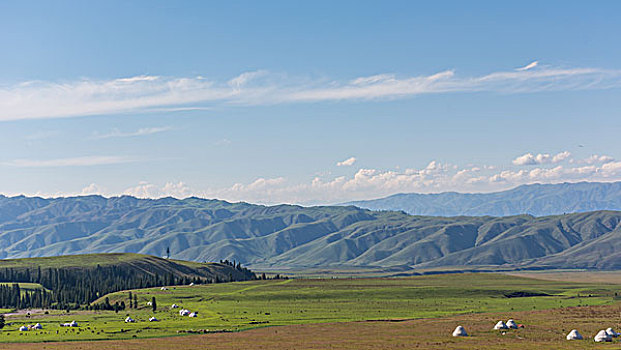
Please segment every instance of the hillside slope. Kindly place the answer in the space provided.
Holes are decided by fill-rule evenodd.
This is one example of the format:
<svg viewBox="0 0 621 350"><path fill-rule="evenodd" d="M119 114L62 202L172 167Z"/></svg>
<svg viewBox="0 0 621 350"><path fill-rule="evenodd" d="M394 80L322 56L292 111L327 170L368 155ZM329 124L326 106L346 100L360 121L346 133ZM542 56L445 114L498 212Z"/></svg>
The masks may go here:
<svg viewBox="0 0 621 350"><path fill-rule="evenodd" d="M92 196L86 197L47 199L20 197L0 197L0 258L19 258L75 254L127 252L163 256L169 246L172 258L197 261L235 260L253 268L284 268L374 266L424 267L478 265L584 267L606 269L621 268L619 240L621 212L601 211L542 217L523 215L504 217L443 217L413 216L400 212L375 212L351 206L321 207L304 207L288 205L265 206L191 198L180 200L169 198L152 200L129 197L109 198Z"/></svg>
<svg viewBox="0 0 621 350"><path fill-rule="evenodd" d="M466 215L473 216L504 216L526 214L537 216L557 215L566 213L585 212L601 210L621 210L621 182L608 183L583 182L579 183L541 184L523 185L510 190L492 193L477 193L473 194L449 192L434 194L398 194L379 199L353 202L344 204L374 210L382 210L403 211L415 215L452 216Z"/></svg>

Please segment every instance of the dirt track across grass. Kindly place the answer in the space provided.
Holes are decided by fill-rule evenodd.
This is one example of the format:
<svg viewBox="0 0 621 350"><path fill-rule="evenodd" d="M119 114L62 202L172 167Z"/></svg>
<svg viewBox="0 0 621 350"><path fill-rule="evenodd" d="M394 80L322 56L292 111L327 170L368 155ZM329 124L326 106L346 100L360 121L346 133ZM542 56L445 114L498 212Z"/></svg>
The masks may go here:
<svg viewBox="0 0 621 350"><path fill-rule="evenodd" d="M598 330L609 327L621 328L621 302L611 306L579 307L544 311L518 312L511 314L476 314L445 318L402 321L376 321L315 324L260 328L237 333L223 333L137 340L25 344L0 344L1 349L14 350L39 349L62 350L127 350L146 349L152 350L181 348L185 350L200 349L336 349L479 349L531 349L535 350L552 349L621 349L621 340L617 339L612 343L604 344L593 342L592 338ZM526 328L508 331L504 334L490 330L499 319L515 318L516 322L525 324ZM573 328L577 329L588 339L581 341L565 341L565 335ZM463 325L472 336L465 338L453 338L450 333L458 325Z"/></svg>

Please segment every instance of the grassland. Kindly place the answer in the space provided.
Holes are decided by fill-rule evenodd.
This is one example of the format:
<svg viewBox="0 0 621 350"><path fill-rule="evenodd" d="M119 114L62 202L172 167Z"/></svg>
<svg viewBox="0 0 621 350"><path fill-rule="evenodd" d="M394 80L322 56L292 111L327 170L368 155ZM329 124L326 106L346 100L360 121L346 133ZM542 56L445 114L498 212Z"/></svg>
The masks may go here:
<svg viewBox="0 0 621 350"><path fill-rule="evenodd" d="M523 271L507 273L509 275L545 280L555 281L589 283L610 284L621 284L621 271L603 271L581 270L546 270L542 271Z"/></svg>
<svg viewBox="0 0 621 350"><path fill-rule="evenodd" d="M138 296L140 308L116 313L109 311L77 311L70 314L54 311L47 315L34 312L30 319L22 315L11 316L6 319L10 324L0 334L0 342L38 342L144 338L172 336L200 330L219 331L237 331L263 327L376 320L408 320L425 318L432 319L483 313L502 313L506 319L520 312L593 305L614 305L614 292L621 294L621 285L545 281L497 274L474 274L433 275L407 278L345 279L305 279L243 282L196 286L178 286L163 290L158 288L131 291ZM169 308L174 303L198 313L199 318L179 317L178 310ZM40 322L45 329L39 331L17 332L18 326ZM127 291L107 295L111 302L127 300ZM74 320L81 325L77 328L60 328L59 323ZM156 296L158 310L154 314L146 303ZM506 297L514 293L547 295L528 297ZM123 323L127 314L139 322ZM148 322L149 316L156 316L161 322Z"/></svg>
<svg viewBox="0 0 621 350"><path fill-rule="evenodd" d="M2 344L2 348L8 350L27 350L36 349L59 350L136 350L142 349L157 350L172 349L181 347L185 350L205 349L218 350L240 349L249 350L279 350L283 349L312 350L329 349L354 350L441 349L478 349L495 350L518 349L522 350L601 349L620 349L620 340L606 344L593 342L592 337L601 327L618 325L620 320L621 304L611 306L593 306L546 310L515 312L510 315L519 322L525 324L527 328L507 331L504 335L500 332L491 330L491 325L508 317L507 313L488 313L461 315L430 319L419 319L400 322L385 322L381 321L361 322L326 323L258 328L238 333L216 333L178 337L89 342L36 343ZM586 338L582 341L567 342L563 336L573 328L578 328ZM454 338L449 335L457 325L463 325L471 335L466 338Z"/></svg>

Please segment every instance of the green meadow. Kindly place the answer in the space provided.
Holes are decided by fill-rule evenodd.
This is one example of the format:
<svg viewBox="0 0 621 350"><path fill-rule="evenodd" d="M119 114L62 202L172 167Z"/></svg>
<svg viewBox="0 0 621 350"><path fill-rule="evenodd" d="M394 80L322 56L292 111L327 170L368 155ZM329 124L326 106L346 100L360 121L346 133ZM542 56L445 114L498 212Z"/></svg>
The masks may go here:
<svg viewBox="0 0 621 350"><path fill-rule="evenodd" d="M172 336L201 331L238 331L257 327L328 322L399 319L432 318L462 314L489 312L504 312L509 319L512 312L614 303L615 293L621 294L621 285L595 284L549 281L488 273L435 275L400 278L337 279L297 279L242 282L189 286L172 286L165 290L158 288L131 291L138 296L139 308L123 310L117 313L110 311L54 311L32 310L30 319L24 314L7 316L7 325L0 333L0 342L27 342L73 340L119 339ZM121 301L128 303L128 291L108 295L110 302ZM20 325L42 323L43 330L23 332L18 331ZM181 307L198 313L198 318L179 316ZM73 320L79 322L79 328L60 328L59 324ZM157 311L153 312L147 302L156 297ZM136 319L136 323L124 323L126 316ZM156 316L160 322L148 322L150 316ZM172 309L171 304L179 304L180 309Z"/></svg>

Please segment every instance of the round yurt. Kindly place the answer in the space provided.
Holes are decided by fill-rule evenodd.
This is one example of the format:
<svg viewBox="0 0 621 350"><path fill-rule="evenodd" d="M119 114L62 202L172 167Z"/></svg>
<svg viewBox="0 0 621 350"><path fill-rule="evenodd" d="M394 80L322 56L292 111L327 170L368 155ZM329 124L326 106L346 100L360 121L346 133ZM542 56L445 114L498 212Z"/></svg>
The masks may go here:
<svg viewBox="0 0 621 350"><path fill-rule="evenodd" d="M514 320L513 319L509 319L506 324L507 327L513 329L517 329L518 327L518 326Z"/></svg>
<svg viewBox="0 0 621 350"><path fill-rule="evenodd" d="M570 331L566 337L567 340L582 340L583 338L583 336L575 329L574 328L571 332Z"/></svg>
<svg viewBox="0 0 621 350"><path fill-rule="evenodd" d="M612 336L609 335L606 331L607 330L600 330L594 338L594 341L597 342L608 342L612 341Z"/></svg>
<svg viewBox="0 0 621 350"><path fill-rule="evenodd" d="M617 337L621 334L619 333L618 333L612 328L607 328L606 331L606 333L612 337L616 338Z"/></svg>
<svg viewBox="0 0 621 350"><path fill-rule="evenodd" d="M498 321L498 322L494 327L493 329L495 330L508 329L507 325L502 321Z"/></svg>
<svg viewBox="0 0 621 350"><path fill-rule="evenodd" d="M455 330L453 331L452 336L455 337L464 336L468 336L468 335L464 327L462 326L457 326Z"/></svg>

